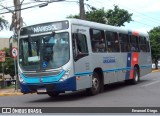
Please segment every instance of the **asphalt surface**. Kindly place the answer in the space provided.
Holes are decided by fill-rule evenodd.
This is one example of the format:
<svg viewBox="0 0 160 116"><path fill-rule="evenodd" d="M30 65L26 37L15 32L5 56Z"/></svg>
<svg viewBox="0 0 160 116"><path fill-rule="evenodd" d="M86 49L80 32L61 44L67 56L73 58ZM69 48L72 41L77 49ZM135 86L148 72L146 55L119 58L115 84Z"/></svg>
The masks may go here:
<svg viewBox="0 0 160 116"><path fill-rule="evenodd" d="M51 98L47 95L28 94L24 95L16 96L1 96L0 99L0 107L160 107L160 72L155 72L142 77L141 76L141 80L138 84L134 85L127 85L123 82L118 83L105 86L105 88L104 92L94 96L88 96L85 91L76 92L72 93L64 94L61 95L57 98Z"/></svg>

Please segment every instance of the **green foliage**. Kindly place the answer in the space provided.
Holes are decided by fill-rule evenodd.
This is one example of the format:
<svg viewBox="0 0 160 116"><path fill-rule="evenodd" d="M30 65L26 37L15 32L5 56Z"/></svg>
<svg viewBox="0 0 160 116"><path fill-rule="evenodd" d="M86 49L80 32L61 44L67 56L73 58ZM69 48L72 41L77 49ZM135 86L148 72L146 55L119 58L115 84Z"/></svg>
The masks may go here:
<svg viewBox="0 0 160 116"><path fill-rule="evenodd" d="M128 22L133 21L131 17L133 14L128 13L128 11L123 9L120 9L117 5L116 7L115 5L113 10L111 9L110 9L107 11L104 10L104 8L98 9L92 8L92 10L88 12L86 12L86 20L100 23L113 25L114 26L124 26L125 21L126 22L130 23ZM80 19L80 15L71 15L66 18L75 18Z"/></svg>
<svg viewBox="0 0 160 116"><path fill-rule="evenodd" d="M73 18L80 19L80 15L79 14L77 15L71 15L66 18Z"/></svg>
<svg viewBox="0 0 160 116"><path fill-rule="evenodd" d="M100 9L97 10L93 9L92 11L86 12L86 16L87 20L100 23L106 24L107 22L105 18L106 18L105 15L106 14L104 8Z"/></svg>
<svg viewBox="0 0 160 116"><path fill-rule="evenodd" d="M2 17L0 17L0 31L4 29L4 28L8 28L9 26L9 24L7 20L6 20Z"/></svg>
<svg viewBox="0 0 160 116"><path fill-rule="evenodd" d="M14 59L10 56L10 52L8 48L6 48L2 49L6 51L6 61L4 63L4 74L8 75L6 74L8 74L13 77L15 75L15 71L14 68L15 70L14 65ZM2 63L0 63L0 73L2 73Z"/></svg>
<svg viewBox="0 0 160 116"><path fill-rule="evenodd" d="M130 23L128 22L133 21L131 17L133 15L131 12L131 14L127 12L129 11L122 9L121 9L116 5L115 7L114 5L114 10L111 9L106 12L106 17L108 21L108 24L116 26L124 26L124 23L126 22Z"/></svg>
<svg viewBox="0 0 160 116"><path fill-rule="evenodd" d="M160 26L158 27L156 27L152 29L149 33L150 37L151 50L152 54L152 60L155 64L157 70L158 68L158 60L160 60Z"/></svg>

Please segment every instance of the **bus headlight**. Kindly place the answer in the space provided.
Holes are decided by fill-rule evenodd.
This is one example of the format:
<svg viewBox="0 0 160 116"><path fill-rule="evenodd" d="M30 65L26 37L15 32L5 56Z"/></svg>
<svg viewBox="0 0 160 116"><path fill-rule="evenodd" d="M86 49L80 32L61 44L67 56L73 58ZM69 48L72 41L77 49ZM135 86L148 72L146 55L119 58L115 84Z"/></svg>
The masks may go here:
<svg viewBox="0 0 160 116"><path fill-rule="evenodd" d="M68 80L68 75L65 74L59 81L61 81L61 82L66 80L67 78Z"/></svg>
<svg viewBox="0 0 160 116"><path fill-rule="evenodd" d="M62 81L60 82L64 81L69 78L69 72L71 71L67 70L66 72L59 81Z"/></svg>
<svg viewBox="0 0 160 116"><path fill-rule="evenodd" d="M19 80L21 83L25 83L24 79L21 77L21 74L18 74Z"/></svg>

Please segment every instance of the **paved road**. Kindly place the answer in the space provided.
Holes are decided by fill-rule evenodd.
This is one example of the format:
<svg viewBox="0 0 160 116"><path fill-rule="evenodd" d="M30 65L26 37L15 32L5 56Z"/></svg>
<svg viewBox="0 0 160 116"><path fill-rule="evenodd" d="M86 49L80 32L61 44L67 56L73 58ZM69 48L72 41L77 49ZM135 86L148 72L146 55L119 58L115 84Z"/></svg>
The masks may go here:
<svg viewBox="0 0 160 116"><path fill-rule="evenodd" d="M8 96L0 97L0 107L160 107L160 72L155 72L157 73L152 73L141 78L141 82L136 85L127 85L123 82L110 85L105 87L105 91L95 96L87 96L85 92L84 91L68 94L64 94L55 99L48 97L48 95L43 95L31 94L19 96Z"/></svg>

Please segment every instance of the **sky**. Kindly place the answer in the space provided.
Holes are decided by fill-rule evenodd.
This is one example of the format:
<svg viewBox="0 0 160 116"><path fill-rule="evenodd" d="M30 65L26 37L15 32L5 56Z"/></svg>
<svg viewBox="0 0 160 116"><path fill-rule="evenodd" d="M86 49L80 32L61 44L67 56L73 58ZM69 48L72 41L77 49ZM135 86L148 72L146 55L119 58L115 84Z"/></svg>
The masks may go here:
<svg viewBox="0 0 160 116"><path fill-rule="evenodd" d="M85 4L88 4L97 8L102 8L103 6L105 10L112 9L114 8L113 5L117 5L120 7L119 8L127 10L129 13L133 13L132 19L135 20L129 23L125 23L125 28L139 31L143 32L147 32L155 27L160 26L160 0L85 0ZM39 8L40 7L35 7L30 9L24 10L22 12L23 21L24 21L26 25L30 25L35 24L58 20L64 19L71 14L73 15L79 13L79 6L78 1L80 0L67 0L63 2L54 2L45 7ZM4 4L3 5L8 7L13 6L13 0L0 0L0 4ZM12 34L12 32L6 30L0 32L0 38L5 37L10 37ZM11 23L11 16L12 18L11 12L7 14L0 15L1 16L2 16ZM36 3L32 4L24 5L24 7L30 6L32 5L39 4L41 3ZM24 3L32 2L35 0L23 0L25 1ZM85 10L88 11L91 9L85 5ZM0 13L4 12L6 10L0 10ZM0 9L2 9L1 6Z"/></svg>

